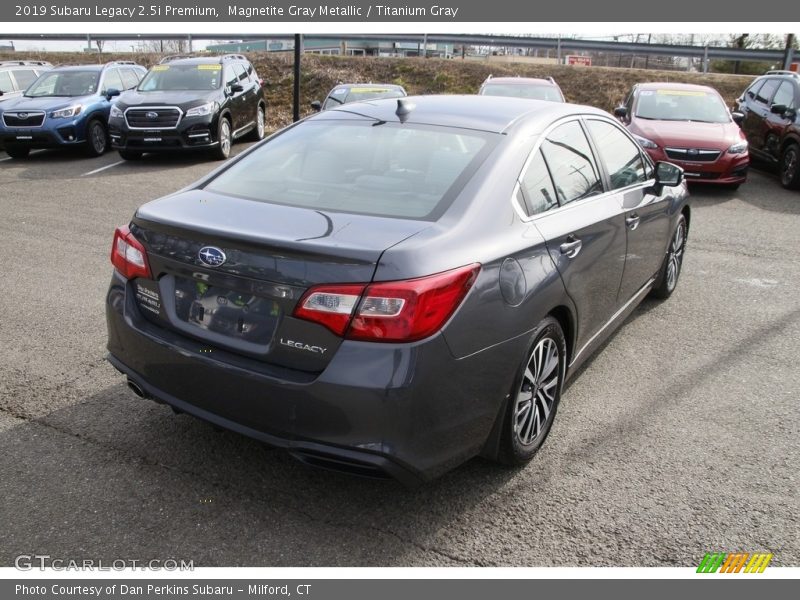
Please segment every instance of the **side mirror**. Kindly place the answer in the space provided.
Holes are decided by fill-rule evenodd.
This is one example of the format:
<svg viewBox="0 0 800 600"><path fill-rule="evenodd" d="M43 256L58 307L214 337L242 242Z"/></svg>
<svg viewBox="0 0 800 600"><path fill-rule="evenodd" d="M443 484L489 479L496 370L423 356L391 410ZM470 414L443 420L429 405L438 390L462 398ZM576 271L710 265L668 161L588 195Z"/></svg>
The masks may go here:
<svg viewBox="0 0 800 600"><path fill-rule="evenodd" d="M105 97L109 100L113 97L119 96L122 92L118 89L114 88L108 88L105 93Z"/></svg>
<svg viewBox="0 0 800 600"><path fill-rule="evenodd" d="M737 111L732 111L731 116L733 120L736 124L741 126L745 119L745 114L741 112Z"/></svg>
<svg viewBox="0 0 800 600"><path fill-rule="evenodd" d="M624 105L619 107L614 108L614 115L619 118L626 118L628 113L627 109Z"/></svg>
<svg viewBox="0 0 800 600"><path fill-rule="evenodd" d="M774 114L783 115L787 110L787 106L782 104L773 104L770 109L770 112Z"/></svg>
<svg viewBox="0 0 800 600"><path fill-rule="evenodd" d="M315 100L310 103L311 106L315 111L320 112L322 109L322 105L320 101L319 100Z"/></svg>
<svg viewBox="0 0 800 600"><path fill-rule="evenodd" d="M676 187L682 183L684 176L684 172L682 168L674 164L667 162L661 161L656 164L655 177L656 185L659 186Z"/></svg>
<svg viewBox="0 0 800 600"><path fill-rule="evenodd" d="M242 85L238 83L234 83L236 84L231 85L229 89L230 89L231 93L239 93L244 91L244 89Z"/></svg>

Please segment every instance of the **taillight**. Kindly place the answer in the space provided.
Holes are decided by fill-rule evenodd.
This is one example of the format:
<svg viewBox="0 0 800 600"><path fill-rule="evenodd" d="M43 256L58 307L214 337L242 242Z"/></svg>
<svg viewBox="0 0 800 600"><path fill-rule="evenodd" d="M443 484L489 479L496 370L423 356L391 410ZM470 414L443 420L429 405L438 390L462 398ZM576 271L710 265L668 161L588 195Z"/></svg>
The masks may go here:
<svg viewBox="0 0 800 600"><path fill-rule="evenodd" d="M130 232L128 226L123 226L116 229L114 236L111 253L111 261L113 265L125 278L130 279L137 277L151 278L151 272L148 264L146 252L144 247Z"/></svg>
<svg viewBox="0 0 800 600"><path fill-rule="evenodd" d="M355 340L389 342L411 342L430 336L439 330L456 310L476 279L481 265L474 264L422 278L401 281L345 285L322 285L311 288L299 302L293 316L322 324L339 335ZM357 312L352 312L357 305Z"/></svg>

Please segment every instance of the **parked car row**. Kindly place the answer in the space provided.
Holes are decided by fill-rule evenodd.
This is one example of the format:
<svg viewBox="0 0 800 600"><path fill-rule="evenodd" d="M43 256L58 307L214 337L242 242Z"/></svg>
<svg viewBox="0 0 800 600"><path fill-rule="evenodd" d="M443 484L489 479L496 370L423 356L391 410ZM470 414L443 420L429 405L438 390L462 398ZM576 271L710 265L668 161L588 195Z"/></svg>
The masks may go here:
<svg viewBox="0 0 800 600"><path fill-rule="evenodd" d="M93 157L112 147L128 160L139 159L143 153L182 150L208 150L218 159L228 158L234 140L247 136L256 141L264 138L267 107L262 88L263 83L248 60L238 53L215 57L169 56L148 71L132 62L118 61L104 65L56 66L40 61L9 61L0 63L0 139L10 157L23 158L34 148L81 146ZM655 161L668 160L682 167L688 181L736 188L746 181L751 152L757 158L778 166L781 182L786 188L800 188L800 128L796 114L800 105L800 75L789 71L771 71L755 80L737 101L737 111L729 111L720 95L712 87L670 83L645 83L635 85L615 114ZM553 78L496 77L490 75L482 84L477 94L565 102L564 94ZM380 83L342 84L335 86L324 100L310 103L317 112L352 102L407 96L403 86Z"/></svg>

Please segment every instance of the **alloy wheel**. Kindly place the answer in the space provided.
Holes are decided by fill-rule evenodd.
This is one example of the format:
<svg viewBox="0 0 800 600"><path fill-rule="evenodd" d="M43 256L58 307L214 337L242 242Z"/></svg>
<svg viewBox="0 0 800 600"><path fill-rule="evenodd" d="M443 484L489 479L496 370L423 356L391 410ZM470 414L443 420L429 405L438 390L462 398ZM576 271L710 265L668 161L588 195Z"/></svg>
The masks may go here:
<svg viewBox="0 0 800 600"><path fill-rule="evenodd" d="M219 141L222 152L226 157L231 149L231 134L230 125L227 119L223 119L220 128L220 139Z"/></svg>
<svg viewBox="0 0 800 600"><path fill-rule="evenodd" d="M796 147L790 147L784 152L781 168L781 181L784 186L788 186L795 179L798 168L798 163L800 159Z"/></svg>
<svg viewBox="0 0 800 600"><path fill-rule="evenodd" d="M670 243L668 252L666 280L668 290L672 291L675 288L681 268L686 238L685 222L680 220Z"/></svg>
<svg viewBox="0 0 800 600"><path fill-rule="evenodd" d="M537 440L543 430L556 401L560 374L560 365L561 357L557 342L549 337L543 337L536 345L529 360L515 403L513 417L514 435L523 446L529 446Z"/></svg>
<svg viewBox="0 0 800 600"><path fill-rule="evenodd" d="M257 130L258 138L261 139L264 137L265 131L265 116L263 108L259 108L257 112Z"/></svg>
<svg viewBox="0 0 800 600"><path fill-rule="evenodd" d="M106 134L104 128L99 123L95 123L92 128L90 133L91 137L91 141L94 150L98 155L103 153L105 151L106 143Z"/></svg>

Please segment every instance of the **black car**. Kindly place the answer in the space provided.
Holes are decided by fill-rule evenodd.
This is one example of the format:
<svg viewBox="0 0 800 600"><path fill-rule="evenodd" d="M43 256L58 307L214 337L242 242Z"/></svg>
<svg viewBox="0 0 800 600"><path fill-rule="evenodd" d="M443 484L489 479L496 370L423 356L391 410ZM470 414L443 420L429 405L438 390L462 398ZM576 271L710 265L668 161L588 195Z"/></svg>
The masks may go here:
<svg viewBox="0 0 800 600"><path fill-rule="evenodd" d="M260 79L249 61L242 55L230 54L219 57L177 57L164 59L160 64L153 66L135 89L122 95L111 112L109 123L112 145L124 159L137 159L147 152L209 150L218 160L229 157L232 141L247 135L254 140L264 139L265 131L266 104Z"/></svg>
<svg viewBox="0 0 800 600"><path fill-rule="evenodd" d="M286 449L305 463L373 477L393 476L409 483L432 478L478 454L511 464L528 462L544 441L555 417L563 383L649 293L665 299L677 288L691 216L681 168L665 162L655 164L615 119L599 109L557 102L474 95L371 100L325 111L283 130L182 191L139 207L131 222L115 232L110 258L115 268L107 296L108 360L125 375L133 391L220 426Z"/></svg>
<svg viewBox="0 0 800 600"><path fill-rule="evenodd" d="M798 115L800 108L800 74L790 71L769 71L763 76L757 78L737 100L738 108L745 116L742 128L749 144L750 153L756 157L778 167L782 186L791 189L800 189L800 119Z"/></svg>

